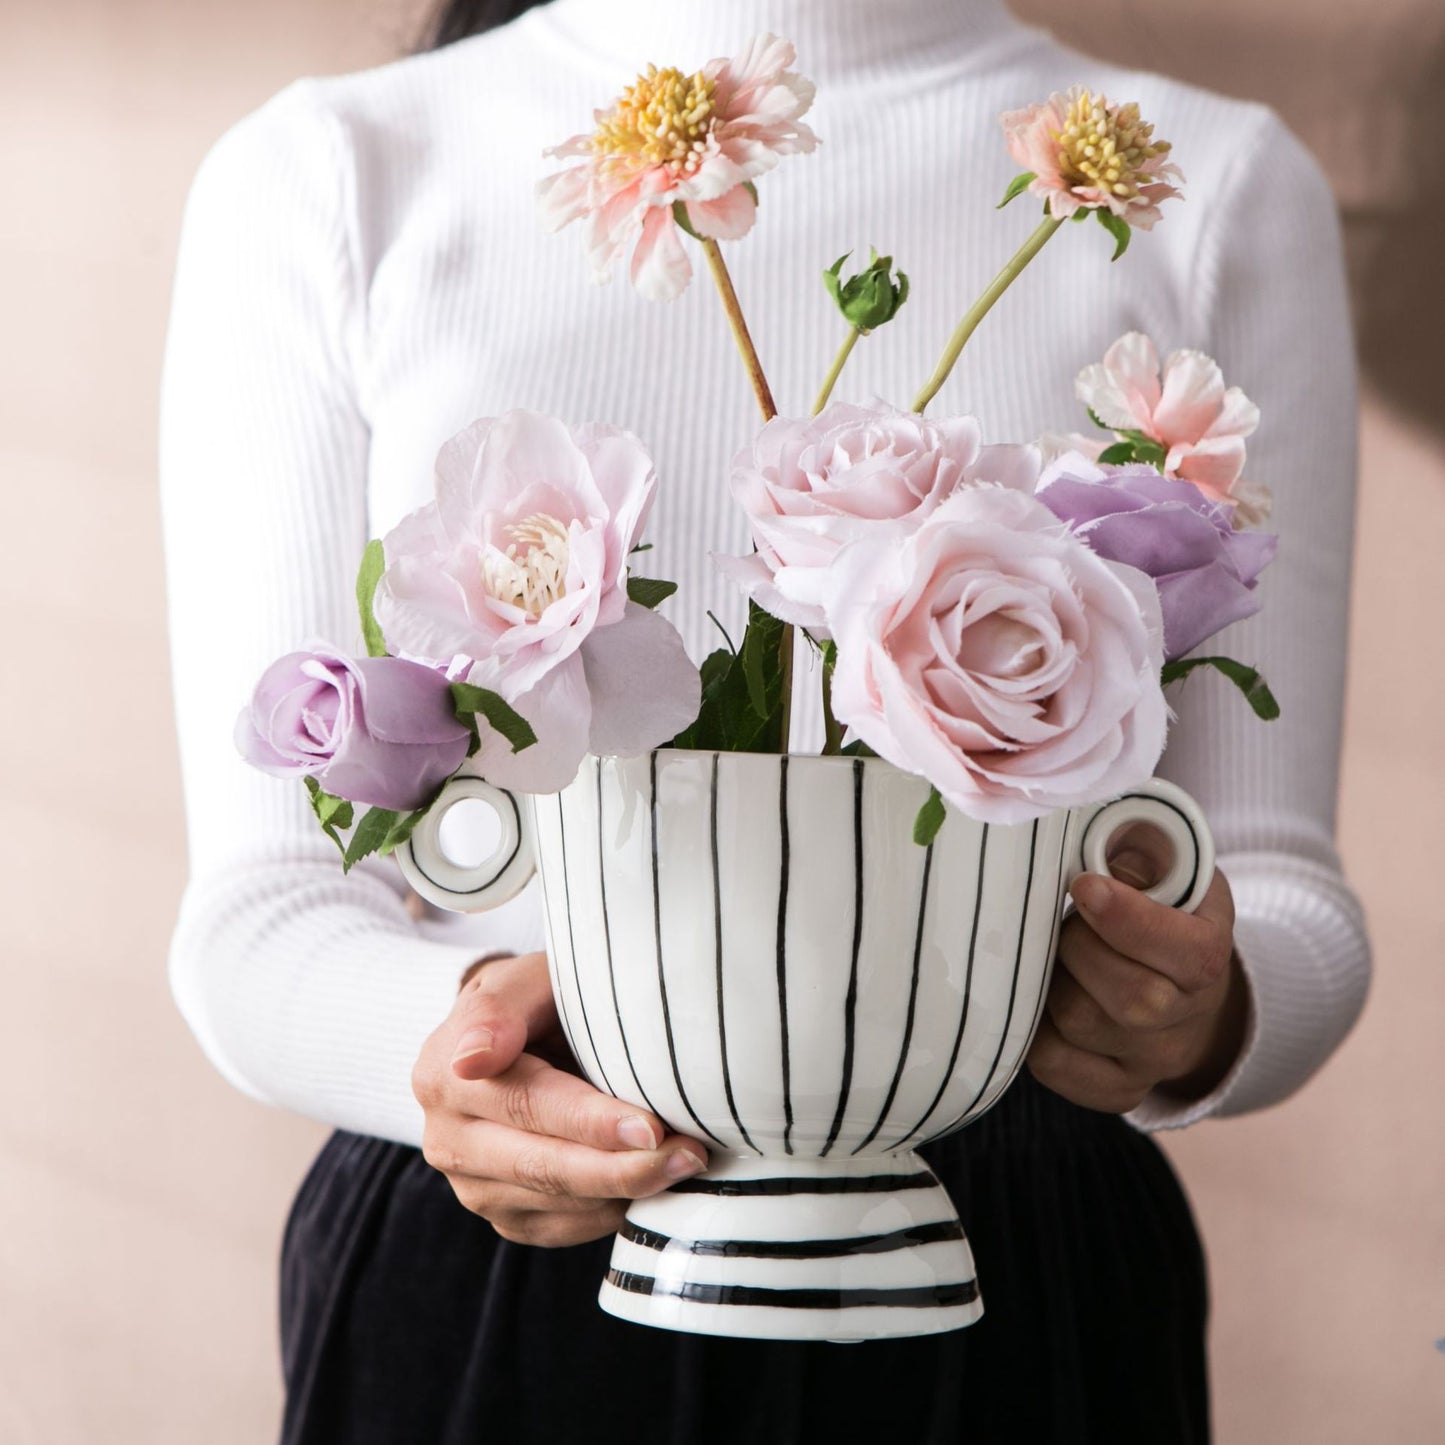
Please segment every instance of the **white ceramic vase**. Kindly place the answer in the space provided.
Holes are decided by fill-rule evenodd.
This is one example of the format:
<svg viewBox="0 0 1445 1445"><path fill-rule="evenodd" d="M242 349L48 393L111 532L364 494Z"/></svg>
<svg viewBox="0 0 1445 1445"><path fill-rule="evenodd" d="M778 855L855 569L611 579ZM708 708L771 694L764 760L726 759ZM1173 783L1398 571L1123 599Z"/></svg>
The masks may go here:
<svg viewBox="0 0 1445 1445"><path fill-rule="evenodd" d="M1080 870L1104 871L1107 842L1124 825L1148 821L1170 836L1174 866L1151 893L1160 901L1192 911L1213 875L1213 844L1198 806L1176 786L1154 779L1119 800L1011 826L981 824L951 810L932 847L915 845L911 827L929 786L881 760L663 750L635 758L590 757L561 794L516 799L463 770L397 856L412 887L438 906L475 912L506 901L540 871L557 1007L576 1059L594 1086L647 1109L708 1145L713 1162L703 1174L629 1207L600 1296L609 1313L654 1326L727 1336L848 1340L933 1333L968 1325L983 1312L971 1252L950 1198L915 1150L991 1108L1016 1075L1039 1021L1070 881ZM496 807L502 834L492 858L463 868L447 858L437 835L446 809L470 796Z"/></svg>

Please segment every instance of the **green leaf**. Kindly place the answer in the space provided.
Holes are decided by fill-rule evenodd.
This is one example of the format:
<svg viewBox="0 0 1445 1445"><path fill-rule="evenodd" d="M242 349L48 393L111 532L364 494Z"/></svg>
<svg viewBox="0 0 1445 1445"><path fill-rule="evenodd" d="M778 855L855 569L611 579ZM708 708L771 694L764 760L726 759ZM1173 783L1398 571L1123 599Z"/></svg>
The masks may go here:
<svg viewBox="0 0 1445 1445"><path fill-rule="evenodd" d="M930 789L929 795L916 816L913 831L913 840L917 845L927 847L933 843L945 820L946 810L939 791L935 787Z"/></svg>
<svg viewBox="0 0 1445 1445"><path fill-rule="evenodd" d="M629 576L627 580L627 595L630 600L650 609L654 609L661 603L678 590L678 583L657 579Z"/></svg>
<svg viewBox="0 0 1445 1445"><path fill-rule="evenodd" d="M343 855L343 870L348 873L351 867L380 848L398 821L399 815L391 810L375 807L364 813L356 826Z"/></svg>
<svg viewBox="0 0 1445 1445"><path fill-rule="evenodd" d="M851 256L851 251L839 257L832 266L822 273L825 286L830 296L838 306L842 307L842 292L841 269Z"/></svg>
<svg viewBox="0 0 1445 1445"><path fill-rule="evenodd" d="M1133 444L1127 441L1120 441L1107 448L1099 455L1098 460L1102 465L1124 465L1134 460L1134 449Z"/></svg>
<svg viewBox="0 0 1445 1445"><path fill-rule="evenodd" d="M324 832L335 844L344 857L345 844L337 830L351 828L353 820L353 806L351 802L327 793L322 789L314 777L305 777L304 782L310 796L311 806Z"/></svg>
<svg viewBox="0 0 1445 1445"><path fill-rule="evenodd" d="M899 271L896 282L892 276L893 261L891 256L880 256L875 248L870 248L870 262L865 269L845 280L841 279L841 268L852 253L847 253L822 273L826 288L848 324L861 334L866 335L892 319L908 297L909 285L906 275Z"/></svg>
<svg viewBox="0 0 1445 1445"><path fill-rule="evenodd" d="M1094 409L1091 407L1087 409L1087 413L1091 421L1100 429L1107 432L1113 432L1114 429L1109 426L1103 420Z"/></svg>
<svg viewBox="0 0 1445 1445"><path fill-rule="evenodd" d="M695 230L688 216L685 201L675 201L672 208L674 219L681 230L694 239L701 242L704 238Z"/></svg>
<svg viewBox="0 0 1445 1445"><path fill-rule="evenodd" d="M630 549L629 555L644 553L653 549L653 544L649 542L647 543L638 543Z"/></svg>
<svg viewBox="0 0 1445 1445"><path fill-rule="evenodd" d="M536 743L537 739L532 726L497 693L458 680L450 685L456 716L463 721L471 721L479 714L511 744L514 754Z"/></svg>
<svg viewBox="0 0 1445 1445"><path fill-rule="evenodd" d="M840 750L841 754L854 757L875 758L879 755L861 739L855 739L854 741L844 746Z"/></svg>
<svg viewBox="0 0 1445 1445"><path fill-rule="evenodd" d="M357 576L356 593L362 632L369 657L380 657L388 655L385 640L373 614L373 602L375 591L386 566L381 539L372 539L366 546Z"/></svg>
<svg viewBox="0 0 1445 1445"><path fill-rule="evenodd" d="M1201 667L1210 667L1219 672L1239 689L1258 717L1266 721L1275 720L1280 716L1280 707L1259 671L1235 660L1221 656L1205 656L1173 661L1164 666L1161 676L1161 683L1167 686Z"/></svg>
<svg viewBox="0 0 1445 1445"><path fill-rule="evenodd" d="M743 752L776 752L780 746L782 681L779 651L783 623L750 603L748 626L737 654L721 648L709 655L700 669L702 698L698 718L673 741L678 748Z"/></svg>
<svg viewBox="0 0 1445 1445"><path fill-rule="evenodd" d="M1014 177L1009 184L1003 197L996 208L1001 209L1006 206L1026 189L1036 178L1036 173L1030 172L1025 172Z"/></svg>
<svg viewBox="0 0 1445 1445"><path fill-rule="evenodd" d="M1116 245L1111 261L1117 261L1127 250L1131 237L1131 228L1128 222L1116 215L1106 206L1096 207L1094 212L1099 222L1115 239Z"/></svg>
<svg viewBox="0 0 1445 1445"><path fill-rule="evenodd" d="M399 816L376 851L383 856L390 854L409 839L416 826L425 815L428 809L422 808Z"/></svg>
<svg viewBox="0 0 1445 1445"><path fill-rule="evenodd" d="M759 205L759 196L758 189L754 182L749 180L742 183L745 189L750 195L755 205Z"/></svg>

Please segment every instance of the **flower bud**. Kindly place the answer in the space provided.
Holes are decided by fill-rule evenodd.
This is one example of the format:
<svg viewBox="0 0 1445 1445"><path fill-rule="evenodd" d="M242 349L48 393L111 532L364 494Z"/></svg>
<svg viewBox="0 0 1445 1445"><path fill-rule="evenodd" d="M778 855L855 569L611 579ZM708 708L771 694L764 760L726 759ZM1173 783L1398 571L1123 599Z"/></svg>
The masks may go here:
<svg viewBox="0 0 1445 1445"><path fill-rule="evenodd" d="M907 299L909 288L908 276L899 270L896 281L890 275L893 263L891 257L881 257L872 248L869 267L844 281L840 270L851 254L847 252L823 273L825 286L849 324L861 333L872 331L892 319Z"/></svg>

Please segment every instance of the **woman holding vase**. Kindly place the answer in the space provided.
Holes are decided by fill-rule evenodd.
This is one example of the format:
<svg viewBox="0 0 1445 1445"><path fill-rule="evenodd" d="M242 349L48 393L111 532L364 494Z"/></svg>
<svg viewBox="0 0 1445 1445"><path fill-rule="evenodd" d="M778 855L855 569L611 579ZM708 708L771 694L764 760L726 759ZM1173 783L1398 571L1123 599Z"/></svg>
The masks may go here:
<svg viewBox="0 0 1445 1445"><path fill-rule="evenodd" d="M1369 972L1364 925L1332 849L1353 497L1353 377L1337 228L1328 188L1298 143L1267 110L1083 59L1017 22L994 0L558 0L466 40L488 7L462 1L438 20L445 46L373 72L295 85L223 138L199 174L186 220L166 377L163 464L178 701L193 867L171 958L177 999L211 1059L239 1088L337 1128L301 1190L286 1233L282 1301L288 1395L285 1442L628 1440L1206 1441L1205 1265L1186 1202L1150 1131L1269 1106L1303 1084L1357 1016ZM585 125L588 111L649 60L693 66L767 29L788 35L820 93L808 120L827 146L767 189L757 229L730 263L775 390L799 407L814 395L837 322L801 277L833 258L840 235L890 250L937 313L879 333L853 363L854 389L905 400L929 372L940 335L994 271L1015 213L989 207L1007 177L996 116L1079 81L1139 105L1170 136L1195 196L1109 269L1094 230L1047 250L1004 299L935 406L982 416L992 439L1037 437L1070 414L1074 375L1130 329L1213 355L1265 413L1250 472L1272 485L1281 548L1263 612L1230 633L1229 648L1267 673L1284 715L1263 727L1225 686L1202 676L1171 698L1182 717L1161 769L1202 802L1217 836L1221 866L1197 916L1175 915L1119 881L1081 877L1030 1067L989 1116L928 1150L984 1262L990 1311L969 1330L851 1350L643 1331L598 1312L594 1293L624 1204L705 1167L704 1147L576 1078L557 1033L534 890L480 918L444 916L414 904L390 863L368 860L344 880L299 795L245 770L230 746L235 712L267 659L316 638L352 635L354 570L363 545L426 499L438 445L472 419L519 407L622 424L655 446L663 491L649 537L682 590L668 607L697 657L730 598L700 564L704 551L744 553L747 537L720 477L752 419L722 318L700 287L669 307L643 307L625 286L579 287L573 247L541 238L532 198L543 148ZM800 702L795 747L808 748L821 725ZM1155 863L1143 852L1114 866L1144 882Z"/></svg>

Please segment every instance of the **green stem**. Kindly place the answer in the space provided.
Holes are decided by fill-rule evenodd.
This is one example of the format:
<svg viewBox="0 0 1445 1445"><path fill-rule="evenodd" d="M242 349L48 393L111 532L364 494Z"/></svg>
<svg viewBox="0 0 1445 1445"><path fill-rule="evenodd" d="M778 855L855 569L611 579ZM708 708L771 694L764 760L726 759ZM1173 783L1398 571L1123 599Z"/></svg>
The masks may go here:
<svg viewBox="0 0 1445 1445"><path fill-rule="evenodd" d="M913 410L921 414L946 381L971 335L987 313L1060 227L1061 221L1047 217L1040 224L990 284L961 320L929 381L914 401Z"/></svg>
<svg viewBox="0 0 1445 1445"><path fill-rule="evenodd" d="M702 247L708 263L765 422L772 419L777 413L773 398L727 268L716 239L702 238Z"/></svg>
<svg viewBox="0 0 1445 1445"><path fill-rule="evenodd" d="M825 739L823 750L823 755L838 755L841 751L844 731L835 716L832 703L832 680L833 668L825 658L822 673L822 707L824 723Z"/></svg>
<svg viewBox="0 0 1445 1445"><path fill-rule="evenodd" d="M765 422L774 418L778 411L718 243L712 238L701 238L702 247ZM794 627L784 626L779 647L779 657L782 683L780 752L786 754L789 748L793 675Z"/></svg>
<svg viewBox="0 0 1445 1445"><path fill-rule="evenodd" d="M858 339L865 333L854 326L849 331L826 377L813 407L813 415L817 415L824 409Z"/></svg>

